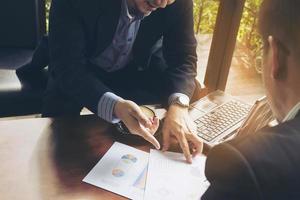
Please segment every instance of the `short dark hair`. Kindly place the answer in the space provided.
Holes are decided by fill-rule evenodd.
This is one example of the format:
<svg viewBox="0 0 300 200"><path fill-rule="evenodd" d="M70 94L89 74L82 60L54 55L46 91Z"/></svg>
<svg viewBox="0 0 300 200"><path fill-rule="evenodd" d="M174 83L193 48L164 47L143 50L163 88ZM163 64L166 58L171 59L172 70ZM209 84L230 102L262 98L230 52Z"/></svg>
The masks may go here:
<svg viewBox="0 0 300 200"><path fill-rule="evenodd" d="M291 48L298 51L300 50L300 0L264 0L261 6L259 20L259 30L263 40L267 47L268 36L272 35L276 39Z"/></svg>

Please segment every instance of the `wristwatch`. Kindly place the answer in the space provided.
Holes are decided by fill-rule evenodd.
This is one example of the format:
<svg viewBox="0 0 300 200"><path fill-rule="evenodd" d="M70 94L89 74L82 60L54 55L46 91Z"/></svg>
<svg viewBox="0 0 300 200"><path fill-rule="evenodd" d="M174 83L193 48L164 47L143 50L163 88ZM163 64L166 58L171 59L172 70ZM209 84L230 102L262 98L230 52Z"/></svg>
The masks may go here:
<svg viewBox="0 0 300 200"><path fill-rule="evenodd" d="M176 104L182 106L180 107L188 108L189 106L189 101L190 101L188 97L186 96L179 96L173 100L170 104L171 105Z"/></svg>

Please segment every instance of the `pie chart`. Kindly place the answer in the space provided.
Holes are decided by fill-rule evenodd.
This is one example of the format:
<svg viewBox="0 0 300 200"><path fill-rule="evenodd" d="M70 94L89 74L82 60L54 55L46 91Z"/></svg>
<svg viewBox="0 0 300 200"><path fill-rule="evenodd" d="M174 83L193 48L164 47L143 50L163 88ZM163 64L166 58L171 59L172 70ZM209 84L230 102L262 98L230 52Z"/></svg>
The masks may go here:
<svg viewBox="0 0 300 200"><path fill-rule="evenodd" d="M134 156L130 154L127 154L123 156L120 158L124 161L123 162L130 164L128 163L136 163L137 162L137 158Z"/></svg>
<svg viewBox="0 0 300 200"><path fill-rule="evenodd" d="M116 177L121 177L125 175L123 174L125 174L123 170L117 168L112 170L112 175Z"/></svg>

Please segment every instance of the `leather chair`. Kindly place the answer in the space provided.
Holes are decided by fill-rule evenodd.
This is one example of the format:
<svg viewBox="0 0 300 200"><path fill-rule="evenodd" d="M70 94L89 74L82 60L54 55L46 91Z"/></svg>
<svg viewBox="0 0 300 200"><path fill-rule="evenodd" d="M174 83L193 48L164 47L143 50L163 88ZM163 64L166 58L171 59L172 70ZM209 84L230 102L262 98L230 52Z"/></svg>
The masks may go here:
<svg viewBox="0 0 300 200"><path fill-rule="evenodd" d="M0 117L4 117L39 113L41 110L43 89L37 87L33 87L19 79L15 70L24 65L30 62L35 48L45 33L45 4L44 0L2 0L0 3L0 24L1 28L0 35Z"/></svg>

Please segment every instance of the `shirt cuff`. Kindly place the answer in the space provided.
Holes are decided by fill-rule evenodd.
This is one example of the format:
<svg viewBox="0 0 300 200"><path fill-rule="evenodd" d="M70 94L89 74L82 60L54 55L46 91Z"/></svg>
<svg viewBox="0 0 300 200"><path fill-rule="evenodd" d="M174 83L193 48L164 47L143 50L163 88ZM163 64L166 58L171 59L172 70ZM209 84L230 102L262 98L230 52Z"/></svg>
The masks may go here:
<svg viewBox="0 0 300 200"><path fill-rule="evenodd" d="M170 95L168 99L168 104L169 106L177 99L182 96L183 96L189 99L190 102L190 98L185 94L181 93L174 93Z"/></svg>
<svg viewBox="0 0 300 200"><path fill-rule="evenodd" d="M114 115L114 108L116 103L122 98L110 92L106 92L100 99L98 103L98 116L103 119L111 123L116 123L120 122L120 119L116 118Z"/></svg>

